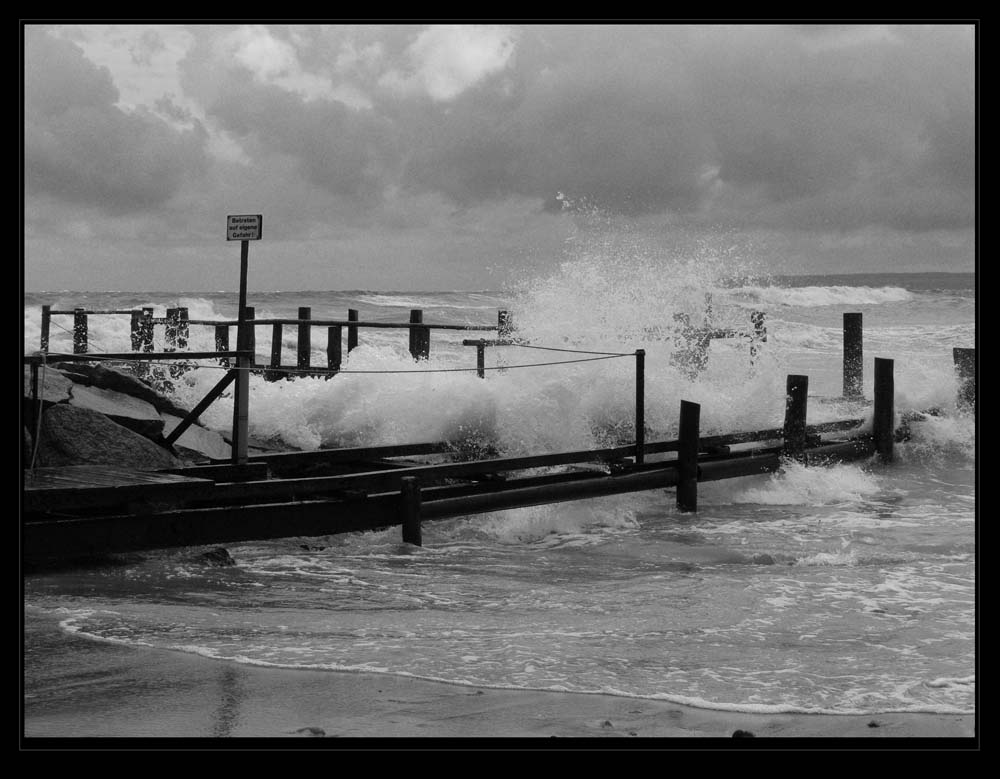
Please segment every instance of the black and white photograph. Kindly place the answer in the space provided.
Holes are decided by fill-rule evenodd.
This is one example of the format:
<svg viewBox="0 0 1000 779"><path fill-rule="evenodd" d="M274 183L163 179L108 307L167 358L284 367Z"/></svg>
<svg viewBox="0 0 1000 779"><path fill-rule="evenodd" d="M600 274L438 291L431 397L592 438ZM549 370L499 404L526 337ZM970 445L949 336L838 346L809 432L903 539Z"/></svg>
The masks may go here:
<svg viewBox="0 0 1000 779"><path fill-rule="evenodd" d="M888 21L105 21L20 20L22 395L20 410L21 749L530 749L534 750L977 749L977 425L979 21Z"/></svg>

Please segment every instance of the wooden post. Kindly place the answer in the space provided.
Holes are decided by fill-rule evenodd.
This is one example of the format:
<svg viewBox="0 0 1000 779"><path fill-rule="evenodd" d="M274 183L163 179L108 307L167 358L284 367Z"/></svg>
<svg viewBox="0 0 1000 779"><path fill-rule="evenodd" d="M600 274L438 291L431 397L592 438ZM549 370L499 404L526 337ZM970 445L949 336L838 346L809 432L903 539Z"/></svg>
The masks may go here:
<svg viewBox="0 0 1000 779"><path fill-rule="evenodd" d="M277 369L281 367L282 351L282 335L283 325L275 322L272 326L271 355L270 364L272 369L264 374L267 381L275 381L282 378L282 373Z"/></svg>
<svg viewBox="0 0 1000 779"><path fill-rule="evenodd" d="M859 399L863 397L863 344L862 313L843 313L843 397L851 399Z"/></svg>
<svg viewBox="0 0 1000 779"><path fill-rule="evenodd" d="M421 493L417 478L411 476L401 478L400 509L402 521L402 542L422 547L421 516Z"/></svg>
<svg viewBox="0 0 1000 779"><path fill-rule="evenodd" d="M37 359L32 359L30 363L30 390L31 394L30 403L30 410L28 416L29 429L34 443L38 430L37 424L41 411L39 404L39 368Z"/></svg>
<svg viewBox="0 0 1000 779"><path fill-rule="evenodd" d="M875 358L874 381L873 438L876 451L883 462L891 462L893 458L894 430L894 392L893 359Z"/></svg>
<svg viewBox="0 0 1000 779"><path fill-rule="evenodd" d="M178 307L177 335L177 348L180 350L186 350L188 345L189 333L189 311L188 307Z"/></svg>
<svg viewBox="0 0 1000 779"><path fill-rule="evenodd" d="M347 344L348 354L358 346L358 327L349 325L347 331ZM354 309L348 309L348 321L359 321L359 311Z"/></svg>
<svg viewBox="0 0 1000 779"><path fill-rule="evenodd" d="M498 340L502 341L511 339L513 327L513 319L508 310L498 310Z"/></svg>
<svg viewBox="0 0 1000 779"><path fill-rule="evenodd" d="M784 442L784 454L800 461L804 459L804 453L806 442L806 429L808 382L808 376L798 375L788 375L786 381L786 405L783 432Z"/></svg>
<svg viewBox="0 0 1000 779"><path fill-rule="evenodd" d="M154 310L152 307L144 307L142 310L142 351L147 352L152 352L154 347L154 326L152 321Z"/></svg>
<svg viewBox="0 0 1000 779"><path fill-rule="evenodd" d="M414 360L428 359L429 355L430 336L430 332L429 328L423 327L415 327L411 326L409 329L409 350ZM419 309L413 309L410 313L410 324L419 324L423 322L423 312Z"/></svg>
<svg viewBox="0 0 1000 779"><path fill-rule="evenodd" d="M953 348L953 361L958 376L959 386L956 406L961 412L970 410L975 414L977 410L976 361L976 348Z"/></svg>
<svg viewBox="0 0 1000 779"><path fill-rule="evenodd" d="M74 313L73 344L73 353L86 353L88 350L88 324L86 311L82 308L75 308Z"/></svg>
<svg viewBox="0 0 1000 779"><path fill-rule="evenodd" d="M164 351L175 351L177 340L177 332L178 312L178 308L166 308L166 317L164 343Z"/></svg>
<svg viewBox="0 0 1000 779"><path fill-rule="evenodd" d="M131 321L130 325L131 331L131 347L133 352L137 352L141 350L142 344L142 310L136 309L131 311Z"/></svg>
<svg viewBox="0 0 1000 779"><path fill-rule="evenodd" d="M678 462L677 507L680 511L697 512L698 451L699 447L700 404L682 400L680 408Z"/></svg>
<svg viewBox="0 0 1000 779"><path fill-rule="evenodd" d="M215 325L215 350L219 352L229 351L229 325ZM223 357L219 359L221 365L228 368L230 363L228 357Z"/></svg>
<svg viewBox="0 0 1000 779"><path fill-rule="evenodd" d="M342 327L338 325L328 327L327 354L327 358L328 368L339 371L342 364Z"/></svg>
<svg viewBox="0 0 1000 779"><path fill-rule="evenodd" d="M253 348L250 343L250 338L253 331L247 321L250 310L246 305L247 295L248 256L249 240L241 240L240 281L238 306L237 349L240 353L237 358L237 375L235 381L232 438L232 461L234 465L245 465L248 460L248 404L250 368L253 361Z"/></svg>
<svg viewBox="0 0 1000 779"><path fill-rule="evenodd" d="M299 307L298 312L298 318L300 322L298 326L297 367L300 369L306 369L310 367L311 359L311 326L302 322L311 319L311 307Z"/></svg>
<svg viewBox="0 0 1000 779"><path fill-rule="evenodd" d="M41 312L41 327L40 350L44 352L48 352L50 335L51 305L43 305Z"/></svg>
<svg viewBox="0 0 1000 779"><path fill-rule="evenodd" d="M644 398L644 373L645 349L636 349L635 354L636 361L635 370L635 443L636 447L635 460L636 465L642 465L644 461L645 431Z"/></svg>

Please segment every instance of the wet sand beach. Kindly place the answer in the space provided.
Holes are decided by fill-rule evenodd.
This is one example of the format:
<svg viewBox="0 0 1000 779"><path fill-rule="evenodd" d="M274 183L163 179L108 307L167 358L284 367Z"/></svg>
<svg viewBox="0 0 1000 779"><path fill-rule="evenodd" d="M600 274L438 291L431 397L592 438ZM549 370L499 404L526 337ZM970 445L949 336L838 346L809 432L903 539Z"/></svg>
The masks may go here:
<svg viewBox="0 0 1000 779"><path fill-rule="evenodd" d="M406 739L408 744L432 746L439 738L454 745L486 743L501 748L522 739L561 737L590 745L597 739L633 739L650 748L669 747L689 738L708 748L718 738L720 745L733 746L732 735L738 729L794 749L796 738L810 746L829 738L831 748L873 739L909 739L914 746L932 741L941 748L968 747L974 743L975 716L901 713L866 715L749 714L693 708L662 701L614 696L467 687L389 675L277 669L208 659L193 654L112 644L64 633L52 617L27 614L25 620L24 746L43 745L50 739L84 739L76 744L86 747L86 739L285 739L289 738Z"/></svg>

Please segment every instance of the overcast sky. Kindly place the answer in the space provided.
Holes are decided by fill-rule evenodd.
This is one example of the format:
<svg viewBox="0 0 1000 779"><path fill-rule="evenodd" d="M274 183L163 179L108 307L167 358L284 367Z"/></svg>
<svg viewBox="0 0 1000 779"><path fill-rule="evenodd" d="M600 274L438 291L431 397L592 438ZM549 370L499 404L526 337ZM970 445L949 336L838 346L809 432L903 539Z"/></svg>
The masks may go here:
<svg viewBox="0 0 1000 779"><path fill-rule="evenodd" d="M597 234L624 235L664 253L717 249L780 273L974 270L976 71L975 29L971 24L919 26L624 25L359 26L353 25L29 25L24 25L24 281L26 290L233 290L238 284L239 244L225 242L226 214L263 213L263 239L250 247L251 289L499 289L515 274L536 273L571 256Z"/></svg>

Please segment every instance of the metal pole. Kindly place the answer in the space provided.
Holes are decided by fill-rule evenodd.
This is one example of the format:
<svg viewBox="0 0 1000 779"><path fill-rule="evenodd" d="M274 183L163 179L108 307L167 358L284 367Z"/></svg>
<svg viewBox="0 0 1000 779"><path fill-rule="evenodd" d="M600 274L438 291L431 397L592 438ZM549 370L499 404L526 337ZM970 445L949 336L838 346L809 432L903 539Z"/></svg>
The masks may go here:
<svg viewBox="0 0 1000 779"><path fill-rule="evenodd" d="M237 358L237 373L234 394L234 410L232 440L232 457L234 465L246 465L248 455L248 403L250 360L245 352L248 348L248 337L246 315L249 240L241 240L240 280L237 337L237 351L241 353Z"/></svg>
<svg viewBox="0 0 1000 779"><path fill-rule="evenodd" d="M636 372L635 381L635 438L636 446L635 461L636 465L642 465L644 461L645 429L644 410L644 373L645 349L637 349L635 353L635 368Z"/></svg>

